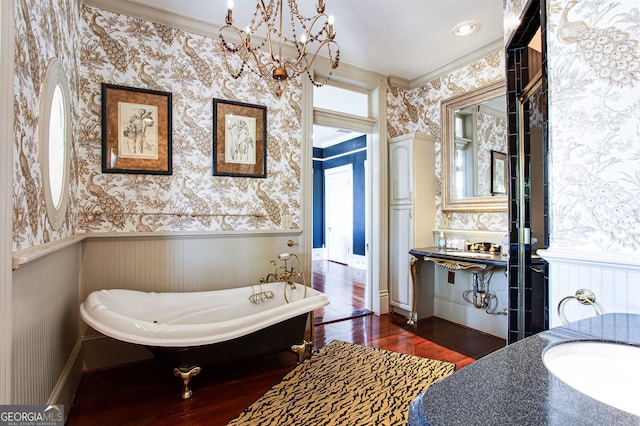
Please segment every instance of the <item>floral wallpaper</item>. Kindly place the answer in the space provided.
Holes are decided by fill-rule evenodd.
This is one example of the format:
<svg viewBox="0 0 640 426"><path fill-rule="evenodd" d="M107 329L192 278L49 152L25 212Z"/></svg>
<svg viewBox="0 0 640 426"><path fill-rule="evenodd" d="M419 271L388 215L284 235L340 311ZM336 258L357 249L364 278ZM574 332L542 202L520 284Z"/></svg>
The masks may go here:
<svg viewBox="0 0 640 426"><path fill-rule="evenodd" d="M216 39L89 7L74 0L54 2L16 0L15 103L13 250L19 250L86 231L248 230L279 227L281 215L293 215L294 226L299 226L300 82L291 82L278 100L262 82L249 77L236 80L228 78ZM627 252L640 250L640 146L637 142L640 132L640 70L640 14L636 0L606 1L547 0L547 41L550 100L549 127L551 168L550 184L551 246ZM101 174L100 82L173 92L173 176ZM71 148L71 195L64 225L54 231L46 218L40 172L38 131L39 99L47 63L56 56L67 70L71 90L74 142ZM391 86L387 94L389 137L415 131L436 135L436 171L438 218L443 217L440 207L440 100L502 79L504 58L500 51L409 91ZM212 177L212 98L220 98L265 105L268 112L267 179ZM455 214L448 218L451 229L507 230L507 213ZM509 38L526 1L504 0L505 40Z"/></svg>
<svg viewBox="0 0 640 426"><path fill-rule="evenodd" d="M77 127L79 110L77 88L79 84L79 41L76 35L79 31L79 2L75 0L58 1L54 2L39 0L15 0L15 71L14 75L15 111L13 162L13 251L70 236L76 233L76 197L78 173L77 148L75 142L71 147L70 195L64 223L57 231L53 229L47 218L41 172L39 141L39 123L40 99L48 65L53 58L57 58L63 66L67 74L69 86L74 142L78 131Z"/></svg>
<svg viewBox="0 0 640 426"><path fill-rule="evenodd" d="M478 178L477 185L477 194L484 196L491 196L491 180L492 160L491 151L501 152L506 154L508 150L507 145L507 129L506 116L499 116L501 113L489 113L479 112L477 115L477 133L478 145L477 174Z"/></svg>
<svg viewBox="0 0 640 426"><path fill-rule="evenodd" d="M551 159L551 247L587 249L599 251L629 252L640 251L640 119L640 9L637 0L601 0L579 1L554 0L548 2L548 62L550 101L549 123Z"/></svg>
<svg viewBox="0 0 640 426"><path fill-rule="evenodd" d="M507 44L512 34L519 25L520 21L520 17L525 7L529 0L503 0L503 13L504 17L503 19L504 35L505 45ZM542 1L546 0L539 0Z"/></svg>
<svg viewBox="0 0 640 426"><path fill-rule="evenodd" d="M301 87L297 80L286 85L280 98L275 97L272 89L249 73L235 81L227 71L218 40L143 20L83 5L80 50L82 82L80 92L81 113L79 147L79 195L77 206L80 231L138 231L252 230L281 228L281 215L292 215L294 227L299 227L300 215ZM102 82L124 86L158 90L172 93L173 111L173 174L169 176L101 173L101 86ZM213 119L212 102L214 98L224 99L267 106L267 179L212 176L212 149Z"/></svg>
<svg viewBox="0 0 640 426"><path fill-rule="evenodd" d="M448 74L431 81L420 87L410 90L390 86L387 96L387 125L390 138L413 132L419 132L435 136L436 210L436 222L451 229L497 231L508 231L508 217L507 212L469 213L448 213L445 221L441 208L442 202L441 178L442 174L441 142L441 101L449 98L496 82L504 78L504 52L496 52Z"/></svg>

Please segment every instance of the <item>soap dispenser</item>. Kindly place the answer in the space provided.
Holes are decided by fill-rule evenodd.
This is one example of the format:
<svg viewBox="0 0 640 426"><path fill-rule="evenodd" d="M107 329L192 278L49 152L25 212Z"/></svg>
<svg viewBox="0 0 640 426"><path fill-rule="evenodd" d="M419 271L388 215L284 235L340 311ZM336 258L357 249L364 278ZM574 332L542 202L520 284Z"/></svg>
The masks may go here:
<svg viewBox="0 0 640 426"><path fill-rule="evenodd" d="M446 247L446 240L444 232L441 231L439 235L438 247L442 249L445 249Z"/></svg>

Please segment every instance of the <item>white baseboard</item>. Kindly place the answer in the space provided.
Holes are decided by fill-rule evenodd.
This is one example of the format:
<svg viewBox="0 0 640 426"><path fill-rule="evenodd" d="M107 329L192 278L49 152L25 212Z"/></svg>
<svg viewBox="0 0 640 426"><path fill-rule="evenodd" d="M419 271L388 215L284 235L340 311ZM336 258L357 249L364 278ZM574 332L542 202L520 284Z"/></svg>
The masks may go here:
<svg viewBox="0 0 640 426"><path fill-rule="evenodd" d="M325 260L326 258L326 248L314 248L312 251L312 260Z"/></svg>
<svg viewBox="0 0 640 426"><path fill-rule="evenodd" d="M389 301L390 299L388 290L380 290L379 293L379 310L376 310L374 305L374 311L380 315L389 313L389 308L390 304Z"/></svg>
<svg viewBox="0 0 640 426"><path fill-rule="evenodd" d="M351 258L350 266L354 268L363 270L367 270L367 260L366 256L358 255L352 255Z"/></svg>
<svg viewBox="0 0 640 426"><path fill-rule="evenodd" d="M78 339L49 397L47 401L47 405L54 405L61 404L66 408L64 413L66 422L75 395L80 384L82 376L82 339Z"/></svg>

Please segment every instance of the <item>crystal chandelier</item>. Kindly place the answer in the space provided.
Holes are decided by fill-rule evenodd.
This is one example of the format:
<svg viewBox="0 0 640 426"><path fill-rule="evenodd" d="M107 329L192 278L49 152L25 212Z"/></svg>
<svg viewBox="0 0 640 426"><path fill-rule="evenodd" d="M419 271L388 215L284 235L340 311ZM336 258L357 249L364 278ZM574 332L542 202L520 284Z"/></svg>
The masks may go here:
<svg viewBox="0 0 640 426"><path fill-rule="evenodd" d="M313 84L319 87L328 81L339 62L339 46L334 39L333 16L326 16L323 0L318 0L316 17L305 18L300 14L295 0L287 0L291 24L290 30L283 28L284 13L282 0L269 0L267 5L264 0L257 0L257 5L250 23L243 31L234 26L232 16L233 0L229 0L225 26L220 29L219 35L223 48L226 67L235 80L240 77L247 66L264 77L271 76L276 85L276 97L282 94L281 82L306 73ZM331 67L329 74L321 83L315 81L310 70L321 51L325 51ZM228 54L237 54L241 60L241 65L235 69L229 64ZM259 34L265 34L264 39L255 45L251 45L251 35L262 29ZM293 45L298 56L286 57L283 51L286 45Z"/></svg>

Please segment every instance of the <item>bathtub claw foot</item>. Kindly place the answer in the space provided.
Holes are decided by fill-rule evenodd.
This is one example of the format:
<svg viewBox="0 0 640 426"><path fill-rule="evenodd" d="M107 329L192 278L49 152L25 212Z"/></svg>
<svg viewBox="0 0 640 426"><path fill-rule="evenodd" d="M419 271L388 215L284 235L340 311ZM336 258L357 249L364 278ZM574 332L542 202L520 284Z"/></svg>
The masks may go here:
<svg viewBox="0 0 640 426"><path fill-rule="evenodd" d="M190 399L192 395L192 391L189 387L190 382L191 378L197 375L201 372L201 367L197 366L192 367L186 367L174 368L173 372L176 377L180 377L183 383L182 399Z"/></svg>
<svg viewBox="0 0 640 426"><path fill-rule="evenodd" d="M313 345L311 342L304 340L302 344L296 345L292 345L291 351L298 354L298 362L301 363L307 358L310 357L306 354L310 354L313 350Z"/></svg>

